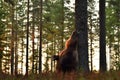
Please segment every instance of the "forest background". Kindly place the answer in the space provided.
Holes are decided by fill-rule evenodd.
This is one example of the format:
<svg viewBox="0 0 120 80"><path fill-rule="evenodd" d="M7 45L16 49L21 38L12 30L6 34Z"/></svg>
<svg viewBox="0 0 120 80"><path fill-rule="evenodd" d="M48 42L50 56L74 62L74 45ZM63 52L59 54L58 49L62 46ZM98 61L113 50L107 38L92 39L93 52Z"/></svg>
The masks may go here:
<svg viewBox="0 0 120 80"><path fill-rule="evenodd" d="M68 39L75 27L74 7L74 3L73 1L73 6L71 6L71 1L69 0L44 0L42 3L42 0L30 0L29 2L25 0L1 0L0 3L0 72L4 72L3 73L15 75L20 74L25 74L26 72L31 73L38 73L42 71L45 72L50 71L54 72L55 70L55 63L51 61L51 55L58 54L64 47L65 41ZM120 1L118 0L107 0L106 3L106 39L107 55L106 53L107 59L108 69L111 70L120 70L120 46L120 7ZM89 58L89 62L90 70L92 71L96 69L99 70L99 15L99 11L98 7L99 1L92 0L88 0L88 34ZM97 63L96 60L96 55L97 57Z"/></svg>

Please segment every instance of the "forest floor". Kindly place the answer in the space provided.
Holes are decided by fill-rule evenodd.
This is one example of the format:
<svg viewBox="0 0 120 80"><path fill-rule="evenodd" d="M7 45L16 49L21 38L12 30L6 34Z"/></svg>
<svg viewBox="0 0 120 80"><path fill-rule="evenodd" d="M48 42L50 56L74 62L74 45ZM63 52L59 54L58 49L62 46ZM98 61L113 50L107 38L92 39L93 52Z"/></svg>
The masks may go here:
<svg viewBox="0 0 120 80"><path fill-rule="evenodd" d="M75 76L74 79L67 79L69 78L63 79L59 79L61 78L56 76L58 75L54 73L50 73L36 74L32 74L26 77L26 76L19 75L17 76L13 76L5 74L0 74L0 80L120 80L120 71L109 71L111 72L99 73L94 73L84 74L80 73Z"/></svg>

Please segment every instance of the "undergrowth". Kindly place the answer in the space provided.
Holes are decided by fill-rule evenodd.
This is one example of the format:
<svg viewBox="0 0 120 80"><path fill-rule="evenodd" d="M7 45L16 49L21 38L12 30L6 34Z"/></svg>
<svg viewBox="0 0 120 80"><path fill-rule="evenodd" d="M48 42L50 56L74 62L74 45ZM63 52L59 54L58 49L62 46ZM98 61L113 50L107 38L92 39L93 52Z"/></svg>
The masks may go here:
<svg viewBox="0 0 120 80"><path fill-rule="evenodd" d="M17 75L18 76L13 76L1 73L0 76L0 80L60 80L60 79L57 75L56 73L52 73L48 72L50 73L35 74L31 74L27 76ZM75 79L73 80L120 80L120 71L108 71L110 72L100 73L95 73L81 74L83 73L76 74Z"/></svg>

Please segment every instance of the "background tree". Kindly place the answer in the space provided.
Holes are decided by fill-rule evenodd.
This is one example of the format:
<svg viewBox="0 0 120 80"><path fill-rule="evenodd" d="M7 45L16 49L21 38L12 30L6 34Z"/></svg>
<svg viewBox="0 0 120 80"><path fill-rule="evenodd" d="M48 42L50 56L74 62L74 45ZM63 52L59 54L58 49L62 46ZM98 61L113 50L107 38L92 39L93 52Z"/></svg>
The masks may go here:
<svg viewBox="0 0 120 80"><path fill-rule="evenodd" d="M120 7L119 9L120 5L119 6L120 2L119 0L113 0L115 1L111 0L108 0L107 3L109 5L105 6L107 7L106 10L106 26L107 32L106 30L107 34L107 45L109 46L110 60L110 69L115 70L119 70L120 68L120 57L119 59L120 54L119 56L120 50L120 23L119 25L120 21L120 17L119 12L120 14Z"/></svg>
<svg viewBox="0 0 120 80"><path fill-rule="evenodd" d="M4 21L1 20L6 18L4 17L7 15L5 10L4 9L3 5L3 1L0 1L0 29L1 27L0 32L0 74L2 71L2 63L3 53L5 45L5 43L3 42L5 39L5 33L4 35L5 31L5 25Z"/></svg>
<svg viewBox="0 0 120 80"><path fill-rule="evenodd" d="M43 0L40 0L40 23L39 28L40 32L39 30L40 34L38 35L40 35L39 39L40 37L39 42L39 73L43 72L42 71L42 25L43 27L42 23L43 25L42 20L42 15L43 7L42 9L43 5L42 7L43 2L42 4Z"/></svg>
<svg viewBox="0 0 120 80"><path fill-rule="evenodd" d="M30 27L29 22L29 9L30 5L29 7L30 1L28 0L27 5L27 20L26 33L26 75L28 75L28 65L29 67L28 62L28 58L29 54L28 56L29 52L29 25Z"/></svg>
<svg viewBox="0 0 120 80"><path fill-rule="evenodd" d="M14 32L15 34L14 25L15 27L14 22L14 6L10 7L12 8L11 11L11 22L12 20L11 28L11 32L12 30L11 35L11 73L13 76L14 72L14 40L15 42L14 38L15 38Z"/></svg>
<svg viewBox="0 0 120 80"><path fill-rule="evenodd" d="M15 3L15 18L14 25L15 23L14 32L15 30L14 35L15 36L14 39L15 43L14 41L15 46L14 50L15 56L15 60L14 65L15 63L15 69L14 73L17 77L18 73L18 41L19 43L18 36L18 30L19 32L18 23L18 19L17 21L18 17L17 12L18 10L16 4L17 6L16 2L17 4L17 1L13 2ZM16 28L16 26L17 26L17 27Z"/></svg>
<svg viewBox="0 0 120 80"><path fill-rule="evenodd" d="M106 34L105 21L106 16L105 15L105 0L99 0L99 9L100 23L100 71L102 72L107 70L106 59Z"/></svg>
<svg viewBox="0 0 120 80"><path fill-rule="evenodd" d="M90 70L93 71L94 70L95 62L94 64L94 59L99 51L99 49L98 51L99 45L97 44L99 41L99 25L98 27L99 21L98 14L98 10L96 9L98 6L96 3L95 5L96 1L94 0L88 0L88 39L89 43L88 41L89 48L88 46L89 54L89 62Z"/></svg>
<svg viewBox="0 0 120 80"><path fill-rule="evenodd" d="M34 71L35 67L35 54L34 56L35 52L35 47L34 49L35 45L34 47L35 43L35 10L32 11L33 18L32 16L32 24L33 22L32 27L32 73L34 73L35 69ZM33 10L35 8L35 1L31 2L33 3Z"/></svg>

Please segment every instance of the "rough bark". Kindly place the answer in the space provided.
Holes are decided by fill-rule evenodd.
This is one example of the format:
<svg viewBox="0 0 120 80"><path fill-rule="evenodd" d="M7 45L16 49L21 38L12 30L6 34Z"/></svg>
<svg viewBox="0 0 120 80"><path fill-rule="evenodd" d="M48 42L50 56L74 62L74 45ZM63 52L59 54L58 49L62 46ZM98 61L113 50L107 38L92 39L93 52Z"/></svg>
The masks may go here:
<svg viewBox="0 0 120 80"><path fill-rule="evenodd" d="M87 0L75 0L75 26L79 33L79 37L78 48L78 52L79 62L78 66L79 70L85 72L89 72L89 67L88 62L89 64L88 59L88 33L87 18L88 17L87 10Z"/></svg>

